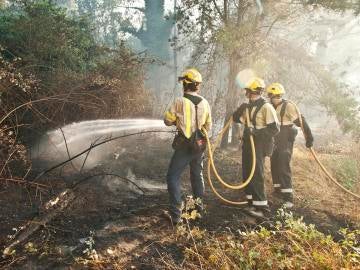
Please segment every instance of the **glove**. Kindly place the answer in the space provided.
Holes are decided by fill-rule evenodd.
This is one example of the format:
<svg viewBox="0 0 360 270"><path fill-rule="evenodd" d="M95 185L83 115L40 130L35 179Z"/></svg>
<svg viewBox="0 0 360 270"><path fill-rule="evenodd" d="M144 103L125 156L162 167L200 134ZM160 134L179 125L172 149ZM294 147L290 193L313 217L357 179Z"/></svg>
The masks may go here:
<svg viewBox="0 0 360 270"><path fill-rule="evenodd" d="M235 122L240 123L240 118L244 113L247 107L247 104L246 103L242 103L238 109L233 113L233 119Z"/></svg>
<svg viewBox="0 0 360 270"><path fill-rule="evenodd" d="M259 134L258 130L257 130L252 127L246 127L244 131L245 132L250 135L254 136L255 137Z"/></svg>
<svg viewBox="0 0 360 270"><path fill-rule="evenodd" d="M313 147L313 140L307 140L305 145L306 145L307 148L309 148Z"/></svg>

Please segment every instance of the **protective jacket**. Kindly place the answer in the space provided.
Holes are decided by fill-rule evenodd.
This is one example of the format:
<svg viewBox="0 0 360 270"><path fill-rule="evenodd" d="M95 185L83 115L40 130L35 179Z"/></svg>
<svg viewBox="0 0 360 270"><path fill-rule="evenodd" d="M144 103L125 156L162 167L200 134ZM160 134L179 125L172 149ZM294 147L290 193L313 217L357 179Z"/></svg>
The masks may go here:
<svg viewBox="0 0 360 270"><path fill-rule="evenodd" d="M274 188L277 194L279 194L284 201L292 204L293 200L292 175L290 163L292 156L294 142L298 132L294 127L294 124L300 127L299 114L298 116L296 105L284 99L276 106L274 105L278 117L280 121L280 132L275 137L275 146L273 154L271 158L271 171ZM306 146L308 147L312 146L313 138L311 131L304 117L301 115L306 139Z"/></svg>
<svg viewBox="0 0 360 270"><path fill-rule="evenodd" d="M180 220L182 199L181 192L181 175L187 166L190 165L190 180L194 198L203 198L204 192L204 182L202 173L203 167L204 152L193 151L189 144L190 138L194 138L194 134L200 129L205 128L208 132L212 127L211 117L211 113L209 104L206 99L194 93L185 93L183 97L176 99L169 109L165 114L164 121L166 125L176 125L179 133L175 138L173 143L174 153L171 159L167 174L167 181L170 203L170 214L173 220L177 221Z"/></svg>
<svg viewBox="0 0 360 270"><path fill-rule="evenodd" d="M271 155L273 144L273 136L279 132L279 123L274 109L272 105L266 102L262 97L253 102L242 104L233 115L234 122L245 124L242 147L242 167L243 179L247 179L250 173L252 166L252 155L250 139L250 134L252 134L254 138L256 157L255 172L252 180L245 189L246 196L250 205L259 208L267 208L268 204L265 193L264 174L264 165L265 157ZM246 108L248 108L250 113L250 123L246 123Z"/></svg>
<svg viewBox="0 0 360 270"><path fill-rule="evenodd" d="M301 126L296 106L295 104L284 99L283 99L281 103L274 107L276 111L279 120L282 127L291 126L294 124L299 127ZM307 147L308 147L312 146L313 142L313 136L310 128L306 120L302 114L301 116L305 134Z"/></svg>
<svg viewBox="0 0 360 270"><path fill-rule="evenodd" d="M195 131L195 130L204 128L208 131L210 130L212 125L211 112L209 104L207 100L201 96L195 93L187 92L184 96L175 100L175 101L165 113L164 120L165 124L169 126L172 125L176 125L177 128L188 140ZM195 106L197 106L197 121L196 121L196 109ZM195 123L198 122L198 128Z"/></svg>

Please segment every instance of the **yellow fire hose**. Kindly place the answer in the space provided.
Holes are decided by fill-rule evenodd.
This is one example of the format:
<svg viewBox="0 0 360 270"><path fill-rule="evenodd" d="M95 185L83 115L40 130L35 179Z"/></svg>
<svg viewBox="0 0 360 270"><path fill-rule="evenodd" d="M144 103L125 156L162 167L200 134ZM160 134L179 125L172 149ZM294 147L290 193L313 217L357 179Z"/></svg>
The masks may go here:
<svg viewBox="0 0 360 270"><path fill-rule="evenodd" d="M309 150L315 160L327 177L333 182L340 188L347 193L353 196L358 199L360 199L360 195L354 193L347 189L336 180L328 171L323 164L322 164L312 146L311 148L310 146ZM306 136L302 120L302 117L300 112L298 108L294 102L289 101L289 103L293 104L296 109L300 123L301 129L305 139L306 139Z"/></svg>
<svg viewBox="0 0 360 270"><path fill-rule="evenodd" d="M248 178L238 185L231 185L225 182L218 173L214 163L213 155L224 134L229 128L234 120L231 117L224 127L220 132L215 142L213 147L212 147L206 130L203 130L206 138L207 143L209 160L207 166L208 181L210 186L212 190L219 199L227 203L235 205L240 205L247 204L247 201L232 201L225 198L217 191L213 184L211 177L211 168L214 173L217 179L225 186L231 189L236 190L242 189L248 185L252 179L255 171L256 161L256 155L254 142L252 134L250 136L250 140L252 152L252 167ZM250 122L249 112L247 108L246 113L246 119L247 123L251 123Z"/></svg>
<svg viewBox="0 0 360 270"><path fill-rule="evenodd" d="M225 182L218 173L214 163L213 155L224 134L230 127L234 119L230 118L218 135L212 147L206 130L203 130L206 138L207 143L209 160L207 166L208 181L210 186L212 190L219 199L227 203L235 205L242 205L247 204L247 201L235 201L229 200L223 197L216 189L213 184L211 177L211 169L220 183L222 183L224 186L234 190L238 190L244 188L249 184L253 177L255 169L256 161L256 155L254 142L252 134L250 136L250 140L252 152L252 166L250 174L248 178L239 185L232 185ZM309 148L309 149L313 157L328 178L344 191L353 196L360 199L359 195L354 193L347 189L343 186L333 177L331 175L320 161L313 148ZM306 140L306 135L303 124L301 114L298 108L295 103L289 101L289 103L293 104L296 109L298 116L302 132ZM250 122L249 112L247 108L246 113L246 119L247 123L251 123Z"/></svg>

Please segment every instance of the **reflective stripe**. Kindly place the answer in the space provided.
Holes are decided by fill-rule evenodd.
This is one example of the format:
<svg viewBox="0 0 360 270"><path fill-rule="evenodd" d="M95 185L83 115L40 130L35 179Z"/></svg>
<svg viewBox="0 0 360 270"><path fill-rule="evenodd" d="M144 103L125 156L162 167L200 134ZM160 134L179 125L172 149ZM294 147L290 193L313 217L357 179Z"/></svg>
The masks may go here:
<svg viewBox="0 0 360 270"><path fill-rule="evenodd" d="M289 189L281 189L281 192L284 193L292 193L293 191L293 189L291 188L287 188Z"/></svg>
<svg viewBox="0 0 360 270"><path fill-rule="evenodd" d="M268 201L253 201L253 205L256 206L267 206L268 205Z"/></svg>
<svg viewBox="0 0 360 270"><path fill-rule="evenodd" d="M278 184L276 184L272 185L276 188L276 187L280 187L282 185Z"/></svg>
<svg viewBox="0 0 360 270"><path fill-rule="evenodd" d="M254 197L252 195L246 195L246 199L250 200Z"/></svg>
<svg viewBox="0 0 360 270"><path fill-rule="evenodd" d="M165 116L165 120L172 122L176 121L176 115L170 112L171 111L166 111Z"/></svg>
<svg viewBox="0 0 360 270"><path fill-rule="evenodd" d="M191 124L192 120L191 111L191 101L189 99L185 98L183 98L184 103L185 107L185 111L184 109L185 115L184 119L185 123L185 137L190 138L191 136Z"/></svg>

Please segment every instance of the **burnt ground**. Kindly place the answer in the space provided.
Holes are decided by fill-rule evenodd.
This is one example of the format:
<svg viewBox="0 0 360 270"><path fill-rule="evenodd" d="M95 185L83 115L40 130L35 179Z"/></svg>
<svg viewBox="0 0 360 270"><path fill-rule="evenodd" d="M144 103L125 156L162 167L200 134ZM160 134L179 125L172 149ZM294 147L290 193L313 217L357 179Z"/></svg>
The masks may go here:
<svg viewBox="0 0 360 270"><path fill-rule="evenodd" d="M165 174L171 153L168 142L164 143L152 142L145 138L140 138L132 149L116 159L110 154L107 162L81 175L73 173L69 165L60 172L53 172L40 181L50 186L47 190L41 192L33 188L26 188L9 183L0 186L0 245L2 249L12 241L9 237L18 229L39 214L37 208L62 190L88 175L110 172L126 177L143 186L146 194L142 194L134 186L116 177L108 176L98 176L84 181L74 189L76 198L67 208L16 248L16 253L0 260L0 267L6 269L167 269L167 262L171 261L181 265L183 258L184 243L179 241L175 230L165 214L167 207L167 193L165 187ZM315 224L320 231L338 238L337 232L341 227L358 228L360 223L358 202L341 193L324 178L302 150L295 151L293 164L294 176L301 175L301 179L294 177L294 184L296 192L296 207L293 212L297 216L303 216L306 222ZM205 199L206 215L194 224L210 232L216 232L244 230L256 227L260 224L264 226L271 226L271 222L258 220L248 216L241 208L223 204L208 189ZM227 179L235 179L239 172L239 151L230 151L217 154L219 172ZM221 189L224 195L235 200L243 198L242 194ZM190 194L187 178L188 173L183 175L184 193ZM276 211L276 199L270 195L269 199L273 216ZM268 194L271 194L269 172L267 168ZM144 140L148 143L142 148ZM123 145L129 145L129 141Z"/></svg>

